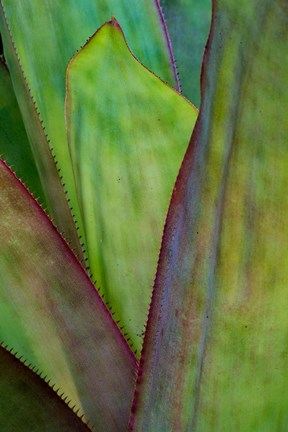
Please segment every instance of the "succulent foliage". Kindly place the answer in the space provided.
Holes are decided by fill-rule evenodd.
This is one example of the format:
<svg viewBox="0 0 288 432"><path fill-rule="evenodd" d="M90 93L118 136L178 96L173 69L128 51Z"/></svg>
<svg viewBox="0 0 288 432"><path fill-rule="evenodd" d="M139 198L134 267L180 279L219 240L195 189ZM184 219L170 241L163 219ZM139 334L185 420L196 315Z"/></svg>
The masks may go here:
<svg viewBox="0 0 288 432"><path fill-rule="evenodd" d="M106 0L0 0L0 30L4 48L0 61L0 379L0 430L6 432L46 431L223 432L287 431L287 360L288 207L288 166L286 109L288 105L287 8L285 0L213 0L210 32L204 51L211 15L210 1ZM200 66L201 62L201 106L200 101Z"/></svg>

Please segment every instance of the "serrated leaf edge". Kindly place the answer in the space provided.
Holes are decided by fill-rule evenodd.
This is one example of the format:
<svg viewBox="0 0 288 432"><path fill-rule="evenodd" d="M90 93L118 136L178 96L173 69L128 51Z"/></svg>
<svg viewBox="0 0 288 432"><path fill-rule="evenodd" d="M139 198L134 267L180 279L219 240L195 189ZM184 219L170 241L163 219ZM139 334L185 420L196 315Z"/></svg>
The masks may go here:
<svg viewBox="0 0 288 432"><path fill-rule="evenodd" d="M65 394L57 384L53 382L51 378L46 375L38 368L26 359L21 354L8 344L4 341L0 341L0 346L6 351L15 357L24 366L36 375L52 389L53 391L85 425L89 427L92 432L94 431L94 426L86 419L85 414L79 415L80 408L75 404L73 405L72 401Z"/></svg>

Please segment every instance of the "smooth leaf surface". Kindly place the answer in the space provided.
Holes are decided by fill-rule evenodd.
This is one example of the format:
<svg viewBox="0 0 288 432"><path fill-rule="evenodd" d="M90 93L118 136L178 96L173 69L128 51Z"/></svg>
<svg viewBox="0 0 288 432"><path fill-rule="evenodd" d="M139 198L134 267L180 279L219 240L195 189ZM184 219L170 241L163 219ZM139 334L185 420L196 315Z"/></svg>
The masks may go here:
<svg viewBox="0 0 288 432"><path fill-rule="evenodd" d="M286 430L288 422L287 356L288 306L287 288L288 276L288 182L287 121L288 89L286 84L288 73L287 44L288 40L287 5L284 1L240 1L219 0L215 3L213 22L203 73L203 102L196 127L177 182L168 216L147 330L130 428L139 431L214 431L265 432Z"/></svg>
<svg viewBox="0 0 288 432"><path fill-rule="evenodd" d="M0 156L6 160L9 165L13 164L14 169L17 173L18 177L22 178L29 189L36 197L39 197L41 202L45 202L44 196L39 177L30 146L15 96L8 70L5 64L0 59Z"/></svg>
<svg viewBox="0 0 288 432"><path fill-rule="evenodd" d="M118 23L114 20L103 26L70 62L67 74L67 118L68 138L78 194L78 199L83 217L90 269L105 297L125 327L125 331L137 349L141 348L143 331L146 319L161 241L162 231L172 189L195 123L197 111L190 103L141 65L130 52Z"/></svg>
<svg viewBox="0 0 288 432"><path fill-rule="evenodd" d="M0 398L1 402L0 415L0 427L1 431L14 432L38 432L49 431L53 432L57 431L66 432L89 432L90 430L52 389L35 373L31 370L4 348L0 347Z"/></svg>
<svg viewBox="0 0 288 432"><path fill-rule="evenodd" d="M211 18L211 0L160 0L167 25L176 61L180 81L183 94L198 107L200 106L200 75L202 58L205 45L208 35Z"/></svg>
<svg viewBox="0 0 288 432"><path fill-rule="evenodd" d="M83 269L63 239L42 210L2 161L0 167L0 275L0 338L47 376L71 399L71 404L78 406L80 415L84 414L97 431L124 431L127 425L132 394L135 369L135 359L127 344Z"/></svg>
<svg viewBox="0 0 288 432"><path fill-rule="evenodd" d="M77 201L76 194L68 148L66 140L64 106L65 92L65 75L67 64L71 58L94 32L101 25L113 16L117 16L121 21L130 44L137 55L144 63L165 80L174 83L174 77L165 35L161 25L161 21L157 4L154 0L139 0L135 3L128 0L107 0L103 1L93 0L67 0L63 1L49 0L1 0L2 14L2 28L9 26L10 34L3 32L6 57L8 61L13 81L17 81L19 73L17 62L21 64L29 88L34 99L42 121L50 140L49 144L56 156L57 161L79 229L80 234L85 242L82 220ZM29 119L25 119L25 101L21 107L24 120L29 123ZM8 51L17 51L18 59L12 58ZM39 156L41 160L47 157L43 150ZM52 208L58 205L51 202ZM38 145L37 140L34 145Z"/></svg>
<svg viewBox="0 0 288 432"><path fill-rule="evenodd" d="M49 140L42 124L37 107L31 93L22 67L19 61L19 55L14 42L11 36L11 31L6 19L1 0L0 1L0 28L2 37L5 43L5 56L9 66L14 89L27 133L31 146L35 160L50 214L55 221L59 230L65 235L80 260L84 265L84 258L76 229L68 203L52 153L49 147ZM45 80L39 85L44 88L47 85ZM52 113L54 107L50 107ZM18 156L15 156L16 161ZM20 6L19 2L16 3Z"/></svg>

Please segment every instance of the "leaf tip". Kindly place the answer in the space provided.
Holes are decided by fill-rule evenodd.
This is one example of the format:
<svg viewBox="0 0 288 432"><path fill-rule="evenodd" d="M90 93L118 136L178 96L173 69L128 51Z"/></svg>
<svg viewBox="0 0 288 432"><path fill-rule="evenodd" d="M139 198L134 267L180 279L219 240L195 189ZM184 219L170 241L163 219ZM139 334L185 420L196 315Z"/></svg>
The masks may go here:
<svg viewBox="0 0 288 432"><path fill-rule="evenodd" d="M113 16L109 22L107 24L111 25L120 29L121 31L122 29L119 23L115 17Z"/></svg>

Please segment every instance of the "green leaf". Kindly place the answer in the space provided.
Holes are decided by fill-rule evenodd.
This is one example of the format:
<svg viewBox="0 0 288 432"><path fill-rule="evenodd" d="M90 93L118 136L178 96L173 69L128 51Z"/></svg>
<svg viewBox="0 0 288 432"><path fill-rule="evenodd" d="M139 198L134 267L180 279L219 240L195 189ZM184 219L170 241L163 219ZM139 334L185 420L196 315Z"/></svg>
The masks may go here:
<svg viewBox="0 0 288 432"><path fill-rule="evenodd" d="M78 194L79 203L83 217L90 269L99 286L105 294L105 298L125 325L125 330L137 349L141 348L143 331L146 319L161 241L162 230L173 186L197 116L197 110L177 93L139 63L129 50L119 24L113 19L99 30L70 62L67 74L67 116L68 138Z"/></svg>
<svg viewBox="0 0 288 432"><path fill-rule="evenodd" d="M5 64L0 59L0 155L6 160L9 165L13 164L13 167L19 177L23 179L33 194L38 197L43 204L45 201L39 177L30 146L17 103L8 70Z"/></svg>
<svg viewBox="0 0 288 432"><path fill-rule="evenodd" d="M52 388L35 373L9 352L0 346L0 397L1 401L0 418L0 431L27 432L59 431L64 432L89 432L90 430L52 389Z"/></svg>
<svg viewBox="0 0 288 432"><path fill-rule="evenodd" d="M125 430L131 402L136 363L131 351L85 272L63 239L42 210L3 162L0 162L0 239L0 338L50 378L69 398L79 410L95 427L97 431Z"/></svg>
<svg viewBox="0 0 288 432"><path fill-rule="evenodd" d="M49 147L49 141L40 119L38 110L36 106L30 90L22 67L19 61L19 56L14 41L11 36L11 32L4 13L2 2L0 1L0 25L1 35L5 43L5 56L9 66L13 85L26 130L31 146L35 160L50 214L54 218L58 228L64 233L65 237L69 242L77 254L78 258L84 263L82 250L76 229L67 200L52 153ZM39 85L43 88L47 85L45 80ZM19 24L20 29L23 24ZM53 106L50 111L53 112Z"/></svg>
<svg viewBox="0 0 288 432"><path fill-rule="evenodd" d="M235 2L219 0L214 3L213 23L203 71L202 89L204 98L191 143L179 175L168 216L140 369L137 392L129 429L140 431L214 431L265 432L286 430L288 422L287 353L288 309L287 292L288 270L288 159L287 144L288 68L287 45L288 41L287 2L259 0Z"/></svg>
<svg viewBox="0 0 288 432"><path fill-rule="evenodd" d="M189 99L198 107L200 106L200 79L201 63L205 45L208 35L211 18L211 0L160 0L167 24L176 61L183 94Z"/></svg>
<svg viewBox="0 0 288 432"><path fill-rule="evenodd" d="M139 0L132 4L130 0L108 0L104 1L86 0L68 0L62 1L52 0L1 0L2 18L2 30L4 39L5 53L11 72L13 82L19 80L19 62L26 78L26 84L30 90L41 119L50 140L49 144L55 155L79 229L80 234L85 244L85 238L81 216L77 201L73 175L66 138L64 109L65 89L65 75L67 64L71 58L101 24L115 15L121 19L128 39L134 51L144 63L165 80L175 83L165 36L160 23L159 12L153 0ZM26 126L32 120L25 118L26 106L27 102L20 105ZM47 160L47 149L42 149L37 158ZM54 210L59 206L62 200L48 202ZM35 148L39 145L38 140L31 136ZM16 49L17 58L12 58ZM9 33L5 32L5 27L9 27Z"/></svg>

